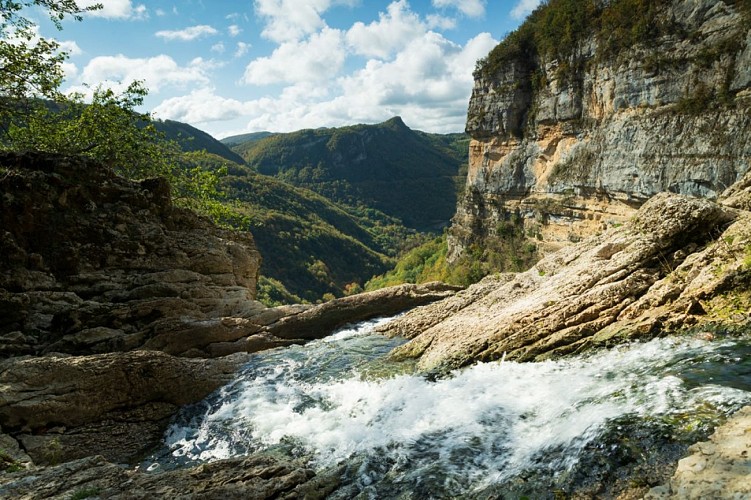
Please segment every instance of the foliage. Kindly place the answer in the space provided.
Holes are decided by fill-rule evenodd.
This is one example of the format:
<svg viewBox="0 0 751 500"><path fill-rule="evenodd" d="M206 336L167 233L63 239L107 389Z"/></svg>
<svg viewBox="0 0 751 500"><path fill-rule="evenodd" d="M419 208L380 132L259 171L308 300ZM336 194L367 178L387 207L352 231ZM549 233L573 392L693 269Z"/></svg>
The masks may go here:
<svg viewBox="0 0 751 500"><path fill-rule="evenodd" d="M15 472L23 469L23 464L16 460L11 457L4 449L0 448L0 472Z"/></svg>
<svg viewBox="0 0 751 500"><path fill-rule="evenodd" d="M289 134L275 134L260 140L252 140L232 147L258 172L276 177L297 186L312 190L338 203L360 210L364 207L373 208L401 222L404 226L420 230L433 229L445 225L454 213L457 199L456 186L459 170L466 163L468 140L463 140L463 134L457 134L447 139L439 139L432 135L412 131L398 117L378 125L359 125L348 127L297 131Z"/></svg>
<svg viewBox="0 0 751 500"><path fill-rule="evenodd" d="M95 90L90 104L85 103L82 95L76 94L58 103L35 102L27 114L17 117L11 122L3 143L7 149L40 151L70 155L81 155L95 159L129 179L160 175L168 176L181 153L179 146L164 139L150 122L150 116L135 112L135 107L141 105L147 92L141 82L134 82L121 94L115 94L112 90L100 88Z"/></svg>
<svg viewBox="0 0 751 500"><path fill-rule="evenodd" d="M568 76L577 69L569 66L584 42L594 35L598 39L597 58L612 58L637 44L648 44L660 37L679 28L661 20L657 13L670 0L613 0L605 2L598 0L549 0L538 7L517 30L510 34L483 59L478 62L476 72L490 79L504 67L513 62L526 63L530 78L534 70L533 61L558 59L560 76Z"/></svg>
<svg viewBox="0 0 751 500"><path fill-rule="evenodd" d="M261 273L264 278L259 283L259 300L272 304L307 301L316 302L327 292L339 297L347 293L354 283L360 285L372 276L384 272L392 262L381 251L381 243L388 238L372 229L380 224L377 215L367 224L343 207L311 191L294 187L275 178L261 175L242 165L229 164L229 174L221 179L218 186L236 216L231 226L250 231L263 258Z"/></svg>
<svg viewBox="0 0 751 500"><path fill-rule="evenodd" d="M284 284L273 278L265 276L260 276L257 287L257 300L269 307L274 307L286 304L301 303L306 302L298 296L288 291Z"/></svg>
<svg viewBox="0 0 751 500"><path fill-rule="evenodd" d="M205 152L219 156L231 162L243 164L244 160L236 153L231 150L224 144L205 132L194 127L188 124L171 120L156 120L153 122L156 129L163 134L166 139L177 143L184 152Z"/></svg>
<svg viewBox="0 0 751 500"><path fill-rule="evenodd" d="M394 269L380 276L376 276L366 284L366 291L404 283L422 283L436 280L458 285L467 286L490 274L507 271L523 271L535 263L539 258L536 247L525 238L520 221L516 220L500 222L496 235L489 235L483 247L477 244L472 245L454 262L447 262L448 247L446 234L441 236L407 252L399 259Z"/></svg>
<svg viewBox="0 0 751 500"><path fill-rule="evenodd" d="M6 126L17 113L24 112L28 97L39 97L56 98L60 95L58 90L63 77L61 64L67 57L56 41L37 37L34 24L22 14L25 10L38 7L45 10L57 28L61 29L61 21L68 16L80 21L83 13L101 8L99 4L81 9L74 0L0 0L0 124Z"/></svg>
<svg viewBox="0 0 751 500"><path fill-rule="evenodd" d="M100 492L101 492L99 488L95 487L86 488L80 489L76 491L71 495L70 500L83 500L88 498L95 497L99 496Z"/></svg>

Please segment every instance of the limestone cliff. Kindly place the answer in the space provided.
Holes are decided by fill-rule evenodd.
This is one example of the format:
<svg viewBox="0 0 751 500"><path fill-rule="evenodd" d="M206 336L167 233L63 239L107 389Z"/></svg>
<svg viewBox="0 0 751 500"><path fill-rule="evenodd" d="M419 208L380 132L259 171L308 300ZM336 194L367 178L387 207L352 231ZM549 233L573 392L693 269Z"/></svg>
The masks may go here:
<svg viewBox="0 0 751 500"><path fill-rule="evenodd" d="M655 2L571 2L555 0L537 10L524 25L477 65L466 129L472 138L466 187L449 235L449 258L455 260L473 243L485 243L505 219L522 220L527 233L545 254L627 220L648 198L665 191L712 199L743 176L751 164L751 26L747 4L730 0L663 0ZM650 4L650 12L626 11L625 20L618 20L616 8L627 9L630 3ZM624 34L619 31L625 21L634 23ZM590 5L589 19L583 12Z"/></svg>

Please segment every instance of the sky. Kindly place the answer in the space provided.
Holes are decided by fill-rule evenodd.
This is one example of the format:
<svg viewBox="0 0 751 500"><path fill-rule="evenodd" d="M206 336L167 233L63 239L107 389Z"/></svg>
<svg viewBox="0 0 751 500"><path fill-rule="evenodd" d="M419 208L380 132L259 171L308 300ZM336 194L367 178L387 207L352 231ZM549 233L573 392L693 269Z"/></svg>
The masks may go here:
<svg viewBox="0 0 751 500"><path fill-rule="evenodd" d="M475 64L524 19L541 0L193 0L177 1L99 0L105 7L79 22L67 20L59 32L38 10L27 15L38 23L41 36L58 40L70 56L65 65L64 91L88 94L99 84L121 91L133 80L142 80L150 91L142 110L151 112L155 118L184 121L219 138L256 131L288 132L306 128L333 127L362 123L378 123L399 115L410 128L437 133L463 132ZM78 0L79 5L93 4L96 0Z"/></svg>

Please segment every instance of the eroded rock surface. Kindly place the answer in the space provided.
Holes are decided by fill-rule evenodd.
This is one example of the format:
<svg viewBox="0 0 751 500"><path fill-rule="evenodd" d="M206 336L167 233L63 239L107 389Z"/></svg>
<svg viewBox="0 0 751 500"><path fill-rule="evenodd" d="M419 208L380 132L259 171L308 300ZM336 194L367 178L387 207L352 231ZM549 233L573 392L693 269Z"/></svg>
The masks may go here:
<svg viewBox="0 0 751 500"><path fill-rule="evenodd" d="M299 463L282 461L263 456L223 460L204 465L157 474L149 474L125 469L109 462L100 456L93 456L53 467L39 468L4 475L0 475L0 497L23 500L50 499L67 500L74 496L129 500L162 498L179 499L293 499L304 498L315 499L324 498L339 484L335 474L316 476L312 470Z"/></svg>
<svg viewBox="0 0 751 500"><path fill-rule="evenodd" d="M189 211L172 206L169 186L164 180L152 179L136 182L126 180L90 160L55 156L2 154L0 158L0 244L0 356L56 352L88 354L130 350L142 346L159 335L192 335L206 328L200 321L246 315L263 308L254 298L260 258L250 234L223 231Z"/></svg>
<svg viewBox="0 0 751 500"><path fill-rule="evenodd" d="M751 214L709 201L664 193L656 196L646 203L628 223L548 256L527 272L489 277L450 298L414 310L381 328L387 333L406 336L413 339L393 352L396 357L417 357L422 368L453 367L494 359L535 360L579 351L591 346L628 338L655 335L716 320L729 324L748 322L748 313L744 309L751 283L751 270L746 259L751 242Z"/></svg>
<svg viewBox="0 0 751 500"><path fill-rule="evenodd" d="M717 428L708 441L696 443L689 448L691 455L679 461L676 472L667 485L652 489L645 498L653 500L660 499L700 499L717 498L734 499L751 498L751 407L745 407L734 415L728 422Z"/></svg>

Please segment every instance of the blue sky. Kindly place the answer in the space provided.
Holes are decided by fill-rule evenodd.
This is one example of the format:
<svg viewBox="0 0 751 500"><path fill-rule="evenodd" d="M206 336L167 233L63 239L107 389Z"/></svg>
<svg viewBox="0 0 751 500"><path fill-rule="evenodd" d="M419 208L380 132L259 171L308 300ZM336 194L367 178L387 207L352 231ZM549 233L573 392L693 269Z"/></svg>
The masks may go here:
<svg viewBox="0 0 751 500"><path fill-rule="evenodd" d="M540 0L247 0L243 1L211 0L165 1L99 0L105 8L80 22L66 21L60 33L37 13L41 36L56 38L71 55L66 65L66 90L88 92L90 87L101 84L121 89L134 79L144 80L150 92L144 107L158 118L185 121L219 138L234 134L265 130L281 132L301 129L381 122L398 114L414 129L443 133L463 130L475 61L484 56L538 4Z"/></svg>

